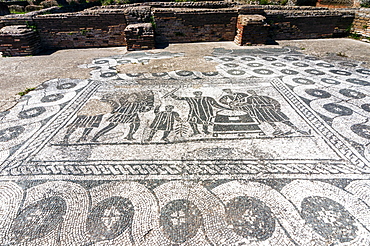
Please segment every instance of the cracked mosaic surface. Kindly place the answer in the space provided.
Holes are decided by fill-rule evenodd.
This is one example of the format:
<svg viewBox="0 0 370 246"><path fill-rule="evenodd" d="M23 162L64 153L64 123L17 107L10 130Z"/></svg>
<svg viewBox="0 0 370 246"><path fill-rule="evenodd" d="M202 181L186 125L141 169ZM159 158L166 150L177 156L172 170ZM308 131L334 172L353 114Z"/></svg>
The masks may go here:
<svg viewBox="0 0 370 246"><path fill-rule="evenodd" d="M286 48L260 48L237 50L215 49L213 54L204 58L219 64L215 72L177 71L158 73L118 73L117 65L131 63L147 63L151 60L183 56L183 53L168 53L136 52L118 56L98 59L82 67L93 68L89 80L55 79L46 82L28 94L12 110L0 113L0 245L369 245L370 187L370 137L369 70L354 62L333 61L329 62L301 54Z"/></svg>

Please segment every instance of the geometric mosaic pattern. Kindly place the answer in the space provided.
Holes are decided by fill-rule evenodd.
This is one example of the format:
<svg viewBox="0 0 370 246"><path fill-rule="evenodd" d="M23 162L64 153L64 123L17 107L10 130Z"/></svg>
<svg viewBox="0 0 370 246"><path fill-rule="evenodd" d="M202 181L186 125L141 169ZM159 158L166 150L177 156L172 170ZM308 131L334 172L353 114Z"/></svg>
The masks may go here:
<svg viewBox="0 0 370 246"><path fill-rule="evenodd" d="M89 80L55 79L46 82L28 94L11 110L0 113L0 244L5 245L369 245L370 213L369 181L370 165L370 71L353 62L335 61L328 62L284 48L258 48L233 50L217 49L205 59L219 64L216 72L176 71L165 73L117 73L117 65L128 63L147 63L152 59L170 58L185 55L181 53L168 53L134 52L119 56L97 59L83 67L94 67Z"/></svg>

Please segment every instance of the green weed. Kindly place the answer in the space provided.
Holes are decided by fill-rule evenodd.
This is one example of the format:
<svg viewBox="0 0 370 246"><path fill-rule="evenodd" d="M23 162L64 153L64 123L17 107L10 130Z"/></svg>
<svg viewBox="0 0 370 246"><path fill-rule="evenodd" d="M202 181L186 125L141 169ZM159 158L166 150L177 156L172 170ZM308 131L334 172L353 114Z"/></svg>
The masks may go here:
<svg viewBox="0 0 370 246"><path fill-rule="evenodd" d="M26 88L24 91L17 93L18 95L23 96L25 95L31 91L35 90L37 88Z"/></svg>

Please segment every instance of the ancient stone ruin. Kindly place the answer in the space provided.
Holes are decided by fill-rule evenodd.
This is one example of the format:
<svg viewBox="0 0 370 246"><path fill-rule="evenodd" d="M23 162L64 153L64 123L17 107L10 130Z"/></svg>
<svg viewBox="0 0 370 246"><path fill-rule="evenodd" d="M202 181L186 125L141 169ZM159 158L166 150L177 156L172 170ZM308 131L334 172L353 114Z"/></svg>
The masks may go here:
<svg viewBox="0 0 370 246"><path fill-rule="evenodd" d="M97 6L74 12L67 8L61 7L53 7L20 15L11 14L0 17L0 48L3 56L30 55L36 54L42 49L52 49L100 47L127 46L129 50L150 49L170 43L233 41L239 45L253 45L273 43L277 40L337 37L342 37L348 35L350 31L366 37L370 37L370 10L354 8L327 8L311 6L253 5L243 5L235 3L219 2L149 2L136 4ZM354 6L358 3L352 2L345 5Z"/></svg>

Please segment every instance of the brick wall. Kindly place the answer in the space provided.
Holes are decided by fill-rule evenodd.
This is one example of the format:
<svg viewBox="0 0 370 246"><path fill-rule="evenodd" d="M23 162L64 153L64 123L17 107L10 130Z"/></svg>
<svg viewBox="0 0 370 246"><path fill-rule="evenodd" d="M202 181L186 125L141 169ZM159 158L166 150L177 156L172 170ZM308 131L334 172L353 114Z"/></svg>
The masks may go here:
<svg viewBox="0 0 370 246"><path fill-rule="evenodd" d="M353 10L332 11L328 10L293 11L285 10L266 10L266 22L271 25L270 33L270 37L275 40L294 39L312 39L317 38L340 37L347 35L355 16L355 11Z"/></svg>
<svg viewBox="0 0 370 246"><path fill-rule="evenodd" d="M138 4L127 6L112 6L96 7L83 11L70 13L44 14L40 12L35 12L24 15L9 15L0 17L0 28L3 26L25 24L36 26L43 48L71 48L94 47L122 46L127 44L124 31L127 25L152 21L151 14L154 14L156 41L166 43L214 41L233 41L236 33L238 15L248 15L259 14L265 16L270 40L319 38L332 37L338 37L347 33L354 21L353 30L358 33L369 36L369 21L370 11L362 9L358 11L355 18L355 9L333 10L315 7L277 6L237 6L225 8L221 3L214 4L204 3L142 3L143 7ZM249 28L256 33L260 31L254 27L247 25L239 35L243 40L246 36ZM57 7L49 11L62 11Z"/></svg>
<svg viewBox="0 0 370 246"><path fill-rule="evenodd" d="M356 33L366 37L370 37L370 9L361 9L357 11L356 10L356 15L355 19L353 23L352 32Z"/></svg>
<svg viewBox="0 0 370 246"><path fill-rule="evenodd" d="M36 32L24 25L20 25L16 26L7 26L0 29L0 51L3 56L22 56L33 55L38 53L40 49L40 40Z"/></svg>
<svg viewBox="0 0 370 246"><path fill-rule="evenodd" d="M72 48L95 47L121 46L126 45L124 30L126 26L125 16L123 11L119 10L100 11L85 11L77 13L73 13L52 15L40 15L35 17L34 21L40 36L43 47L54 48Z"/></svg>
<svg viewBox="0 0 370 246"><path fill-rule="evenodd" d="M268 35L269 25L265 21L265 17L261 15L239 15L237 23L237 32L235 37L234 42L239 45L248 45L265 44L268 40Z"/></svg>
<svg viewBox="0 0 370 246"><path fill-rule="evenodd" d="M220 9L214 10L198 9L194 10L186 9L176 9L160 8L158 9L154 9L154 17L156 25L156 33L158 42L168 42L172 43L181 42L191 42L214 41L231 41L234 39L236 31L236 23L238 14L236 10L232 9Z"/></svg>
<svg viewBox="0 0 370 246"><path fill-rule="evenodd" d="M359 7L359 3L358 1L350 0L318 0L316 4L316 6L320 7L337 8L344 8Z"/></svg>

